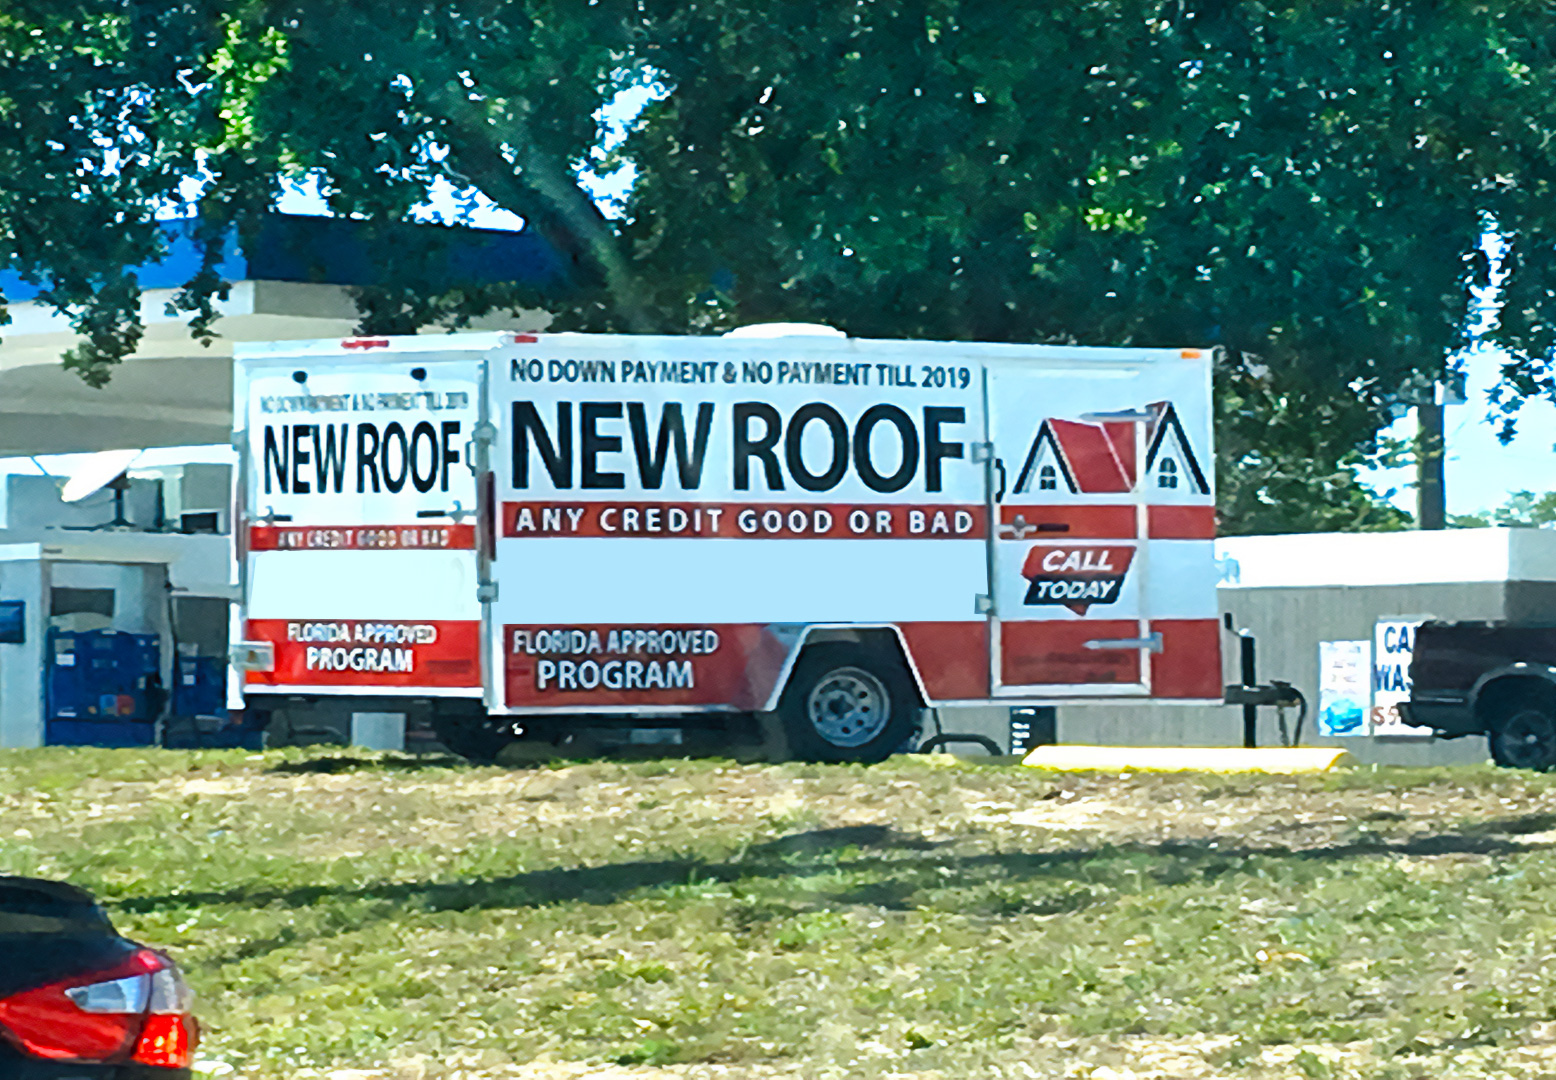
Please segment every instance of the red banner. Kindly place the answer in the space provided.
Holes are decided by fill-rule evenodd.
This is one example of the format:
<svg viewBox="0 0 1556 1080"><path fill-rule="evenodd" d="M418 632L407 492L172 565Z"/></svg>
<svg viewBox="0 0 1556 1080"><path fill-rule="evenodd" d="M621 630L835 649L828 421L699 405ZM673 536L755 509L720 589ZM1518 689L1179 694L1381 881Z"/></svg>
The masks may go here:
<svg viewBox="0 0 1556 1080"><path fill-rule="evenodd" d="M533 502L505 502L502 517L503 537L674 538L809 539L983 539L985 510L982 505L681 503Z"/></svg>
<svg viewBox="0 0 1556 1080"><path fill-rule="evenodd" d="M573 626L504 626L503 631L506 702L510 707L713 705L749 710L763 707L787 656L787 647L762 624L625 626L586 624Z"/></svg>
<svg viewBox="0 0 1556 1080"><path fill-rule="evenodd" d="M248 640L272 642L276 660L273 671L247 673L249 685L461 688L480 687L479 621L335 620L260 619L247 621Z"/></svg>
<svg viewBox="0 0 1556 1080"><path fill-rule="evenodd" d="M249 551L307 551L330 550L355 551L388 550L473 550L475 543L475 524L429 524L423 525L299 526L250 526Z"/></svg>
<svg viewBox="0 0 1556 1080"><path fill-rule="evenodd" d="M764 624L638 625L580 624L568 626L509 625L503 628L505 703L511 708L638 708L654 706L721 706L745 711L764 708L786 661L788 646ZM1003 621L1001 672L1005 686L1132 684L1142 680L1140 648L1091 648L1087 643L1139 637L1139 622L1132 620ZM980 699L989 693L988 634L986 621L910 622L899 624L910 658L932 700ZM1150 657L1154 696L1210 698L1219 697L1218 623L1213 620L1154 621L1150 626L1163 632L1166 652Z"/></svg>

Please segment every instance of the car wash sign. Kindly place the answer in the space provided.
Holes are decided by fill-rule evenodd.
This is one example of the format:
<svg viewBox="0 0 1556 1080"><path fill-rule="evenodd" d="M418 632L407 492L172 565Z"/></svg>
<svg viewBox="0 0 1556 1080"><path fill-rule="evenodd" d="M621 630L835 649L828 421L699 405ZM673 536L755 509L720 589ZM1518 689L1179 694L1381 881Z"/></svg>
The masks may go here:
<svg viewBox="0 0 1556 1080"><path fill-rule="evenodd" d="M1405 724L1401 718L1398 706L1410 698L1412 685L1409 670L1413 655L1416 632L1425 618L1393 618L1377 621L1375 628L1372 664L1372 704L1370 712L1371 735L1380 736L1422 736L1421 729Z"/></svg>

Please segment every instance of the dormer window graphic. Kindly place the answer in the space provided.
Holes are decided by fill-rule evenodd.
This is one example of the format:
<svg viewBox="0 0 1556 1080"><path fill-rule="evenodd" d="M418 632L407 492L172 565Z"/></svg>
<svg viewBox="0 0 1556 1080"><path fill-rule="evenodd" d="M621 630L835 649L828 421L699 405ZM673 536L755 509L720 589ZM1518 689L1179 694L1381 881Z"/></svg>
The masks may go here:
<svg viewBox="0 0 1556 1080"><path fill-rule="evenodd" d="M1046 418L1039 427L1011 492L1017 495L1054 490L1082 495L1131 493L1135 490L1137 474L1147 478L1146 483L1158 490L1176 494L1209 495L1209 485L1171 402L1157 402L1144 407L1150 418L1145 424L1146 459L1142 470L1136 470L1136 422L1119 420L1083 421Z"/></svg>

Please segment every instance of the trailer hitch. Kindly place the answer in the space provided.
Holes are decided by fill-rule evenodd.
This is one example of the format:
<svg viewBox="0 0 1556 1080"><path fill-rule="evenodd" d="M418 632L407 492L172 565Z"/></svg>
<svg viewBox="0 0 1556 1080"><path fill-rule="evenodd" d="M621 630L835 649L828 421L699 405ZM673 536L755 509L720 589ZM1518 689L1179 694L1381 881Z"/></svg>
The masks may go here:
<svg viewBox="0 0 1556 1080"><path fill-rule="evenodd" d="M1276 708L1278 730L1282 746L1299 745L1307 712L1307 702L1304 695L1290 683L1282 680L1272 680L1267 684L1232 684L1224 687L1224 701L1227 705L1243 705L1245 716L1255 713L1259 706ZM1286 713L1288 709L1297 709L1297 715L1294 732L1288 732Z"/></svg>
<svg viewBox="0 0 1556 1080"><path fill-rule="evenodd" d="M1230 705L1257 706L1271 706L1279 708L1298 708L1304 699L1302 694L1288 682L1273 679L1269 684L1248 685L1238 684L1227 685L1224 689L1224 703Z"/></svg>

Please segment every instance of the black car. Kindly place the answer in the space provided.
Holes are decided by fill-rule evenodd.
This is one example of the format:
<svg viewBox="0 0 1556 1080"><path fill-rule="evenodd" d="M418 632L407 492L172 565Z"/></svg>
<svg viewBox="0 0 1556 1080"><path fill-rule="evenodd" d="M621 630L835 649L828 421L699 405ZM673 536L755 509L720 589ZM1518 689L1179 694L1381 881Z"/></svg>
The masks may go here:
<svg viewBox="0 0 1556 1080"><path fill-rule="evenodd" d="M168 957L121 936L90 893L65 883L0 875L0 1076L8 1080L188 1080L198 1029L191 1012L191 995L178 969Z"/></svg>
<svg viewBox="0 0 1556 1080"><path fill-rule="evenodd" d="M1410 669L1411 698L1398 707L1405 723L1429 729L1440 738L1485 734L1493 760L1500 766L1556 771L1556 626L1498 622L1451 622L1427 621L1415 631Z"/></svg>

